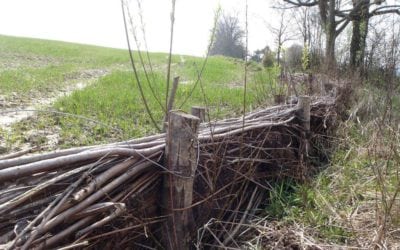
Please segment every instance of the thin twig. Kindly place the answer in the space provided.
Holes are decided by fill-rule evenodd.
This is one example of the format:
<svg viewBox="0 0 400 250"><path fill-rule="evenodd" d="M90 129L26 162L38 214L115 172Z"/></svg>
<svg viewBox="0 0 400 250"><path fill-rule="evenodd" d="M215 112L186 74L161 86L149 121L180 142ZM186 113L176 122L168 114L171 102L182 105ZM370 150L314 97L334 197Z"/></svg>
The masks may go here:
<svg viewBox="0 0 400 250"><path fill-rule="evenodd" d="M143 58L141 48L140 50L139 40L137 36L134 24L132 15L131 15L129 7L127 7L127 9L129 20L132 30L132 32L136 46L141 66L142 66L145 77L151 93L153 97L159 105L162 110L164 110L164 108L159 98L155 93L155 91L149 78L149 75L146 68L146 65ZM151 62L148 51L147 52L148 58L147 58L150 64L150 68L153 78L153 83L155 83L154 73L152 71ZM142 16L140 15L142 26L144 25ZM144 28L142 28L143 34L144 32ZM138 1L138 5L140 6L139 0Z"/></svg>
<svg viewBox="0 0 400 250"><path fill-rule="evenodd" d="M172 4L172 8L170 16L170 25L171 25L170 29L170 33L169 52L168 56L167 73L167 78L165 98L165 116L168 116L168 109L167 111L168 102L170 80L172 59L173 36L174 34L175 14L175 8L176 0L171 0Z"/></svg>
<svg viewBox="0 0 400 250"><path fill-rule="evenodd" d="M132 68L134 72L134 76L143 102L145 106L146 111L150 118L155 128L160 132L161 130L159 126L155 120L151 111L149 107L145 96L144 93L138 74L134 60L133 55L130 44L128 29L125 14L124 0L121 0L121 5L123 17L125 32L128 48L128 50L130 58Z"/></svg>

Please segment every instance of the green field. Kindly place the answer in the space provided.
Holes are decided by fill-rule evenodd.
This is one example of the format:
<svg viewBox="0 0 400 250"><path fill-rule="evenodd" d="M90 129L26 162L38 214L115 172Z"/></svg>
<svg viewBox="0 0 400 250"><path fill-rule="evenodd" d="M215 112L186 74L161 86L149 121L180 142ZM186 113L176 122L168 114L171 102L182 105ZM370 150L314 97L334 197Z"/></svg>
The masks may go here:
<svg viewBox="0 0 400 250"><path fill-rule="evenodd" d="M58 113L40 112L36 115L20 122L13 124L11 132L3 130L2 136L7 142L8 150L28 143L39 146L48 142L48 131L58 134L57 143L51 147L64 147L93 144L126 139L151 134L157 132L145 110L131 67L127 50L107 48L44 40L0 36L0 94L9 107L19 107L26 102L33 103L48 96L56 95L59 91L79 82L91 82L86 87L54 101L50 106L36 104L36 109L57 111ZM197 79L205 58L180 55L173 55L172 60L171 77L180 76L180 84L176 95L174 108L189 112L192 105L207 106L212 119L239 115L243 112L244 84L244 61L217 56L209 58L199 81ZM161 128L165 107L167 64L168 55L161 53L150 53L151 69L147 60L145 66L149 77L145 76L143 67L139 62L138 52L134 55L146 98L154 118ZM256 64L252 63L248 65L247 102L246 109L250 110L263 103L272 92L270 87L275 83L276 70L270 69L266 71ZM37 136L31 134L38 130ZM31 137L36 137L32 143Z"/></svg>
<svg viewBox="0 0 400 250"><path fill-rule="evenodd" d="M288 180L272 183L269 199L260 215L267 229L265 233L272 232L280 237L277 241L286 239L311 248L320 245L330 249L356 249L364 247L387 245L387 249L397 249L400 241L399 227L400 223L400 126L400 105L398 90L392 92L385 90L383 81L379 84L354 85L353 108L345 112L347 121L338 121L338 128L335 134L326 138L332 143L332 151L327 152L329 161L319 168L315 175L300 183ZM38 146L43 151L52 149L125 140L158 132L154 127L145 109L130 65L128 52L124 50L43 40L0 36L0 111L30 106L42 111L6 127L0 127L0 154ZM174 55L172 59L172 77L179 76L180 80L174 108L189 112L191 105L207 106L211 119L241 115L243 110L245 62L223 57L209 57L200 82L196 83L199 70L205 59L191 56ZM143 69L138 63L139 77L143 85L144 94L157 124L161 126L163 121L166 89L167 54L150 53L153 72L148 74L150 86ZM254 63L249 63L248 71L246 112L268 103L272 96L285 90L276 83L278 68L265 69ZM77 83L84 83L84 87L61 97L60 92L73 89ZM55 98L50 104L43 104L47 97ZM146 69L150 68L147 62Z"/></svg>

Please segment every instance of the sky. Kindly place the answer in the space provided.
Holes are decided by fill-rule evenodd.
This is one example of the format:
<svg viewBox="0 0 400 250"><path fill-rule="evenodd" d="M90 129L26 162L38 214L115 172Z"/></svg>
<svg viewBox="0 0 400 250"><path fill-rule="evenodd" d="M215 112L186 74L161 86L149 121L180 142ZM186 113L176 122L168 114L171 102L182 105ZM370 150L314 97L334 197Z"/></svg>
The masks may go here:
<svg viewBox="0 0 400 250"><path fill-rule="evenodd" d="M118 48L127 48L120 2L119 0L0 0L0 34L7 35L40 38L97 45ZM204 56L206 51L210 36L210 31L213 25L214 13L218 6L228 13L237 13L243 25L245 18L245 0L176 0L176 19L174 36L173 53L189 55ZM169 48L169 40L171 0L142 0L142 10L146 31L147 43L150 51L167 52ZM274 41L273 35L269 31L265 23L277 25L279 17L271 7L272 0L248 0L249 12L249 52L268 46L273 47ZM136 0L130 0L130 6L133 16L138 17ZM137 20L138 28L140 24Z"/></svg>

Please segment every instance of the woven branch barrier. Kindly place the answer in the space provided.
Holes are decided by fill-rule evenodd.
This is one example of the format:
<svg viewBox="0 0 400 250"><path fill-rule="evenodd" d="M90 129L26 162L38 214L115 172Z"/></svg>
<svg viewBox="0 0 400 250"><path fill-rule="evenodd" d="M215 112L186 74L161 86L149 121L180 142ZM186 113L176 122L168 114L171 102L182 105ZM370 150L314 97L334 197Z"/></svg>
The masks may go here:
<svg viewBox="0 0 400 250"><path fill-rule="evenodd" d="M0 160L0 249L47 249L55 247L65 249L91 248L96 249L124 249L173 248L165 245L163 238L176 238L175 227L168 227L166 223L172 214L189 211L185 234L188 238L187 246L194 248L230 247L241 248L240 238L245 234L244 225L257 215L257 208L267 200L271 181L288 177L303 180L313 172L310 162L324 156L324 146L329 144L328 135L336 120L335 100L328 97L313 99L310 108L310 131L304 131L304 120L299 118L299 107L295 105L280 105L249 113L244 117L200 124L193 146L197 153L194 159L194 176L184 176L165 165L166 134L160 134L113 144L75 148L48 153ZM192 178L193 190L189 197L192 201L189 206L168 210L165 206L165 176L180 178Z"/></svg>

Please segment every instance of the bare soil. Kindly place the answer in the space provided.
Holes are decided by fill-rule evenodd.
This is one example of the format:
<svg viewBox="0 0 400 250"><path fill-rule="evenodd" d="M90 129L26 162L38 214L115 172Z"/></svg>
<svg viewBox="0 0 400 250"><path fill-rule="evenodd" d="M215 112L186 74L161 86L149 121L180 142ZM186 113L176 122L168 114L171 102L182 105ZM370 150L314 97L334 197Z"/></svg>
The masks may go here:
<svg viewBox="0 0 400 250"><path fill-rule="evenodd" d="M32 123L38 118L37 114L38 110L45 110L60 98L72 94L74 91L83 89L101 77L109 73L109 71L104 69L91 69L89 70L84 70L78 73L69 75L63 87L64 88L43 93L38 92L30 93L28 97L23 96L13 93L8 96L0 95L0 132L3 131L4 136L8 137L12 135L12 129L13 125L19 122L25 121L27 124ZM50 129L36 130L30 130L24 131L24 141L23 145L17 145L10 147L10 145L5 145L6 138L1 138L1 132L0 135L0 155L2 154L9 153L9 149L13 147L13 151L18 150L24 150L28 148L34 148L45 142L44 147L53 149L58 145L60 128L56 126Z"/></svg>

